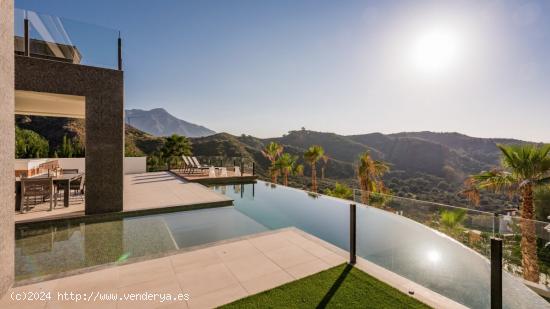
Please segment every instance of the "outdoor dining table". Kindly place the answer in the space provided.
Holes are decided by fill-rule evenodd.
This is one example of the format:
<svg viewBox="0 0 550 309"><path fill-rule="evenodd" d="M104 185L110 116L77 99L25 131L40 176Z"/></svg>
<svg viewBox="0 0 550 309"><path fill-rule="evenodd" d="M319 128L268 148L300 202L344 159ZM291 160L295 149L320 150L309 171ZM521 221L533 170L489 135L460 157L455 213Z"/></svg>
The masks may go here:
<svg viewBox="0 0 550 309"><path fill-rule="evenodd" d="M54 186L58 186L62 188L64 192L64 200L63 198L64 207L69 207L70 182L83 177L84 173L76 173L74 174L62 174L55 176L50 176L53 180ZM21 203L22 199L21 192L21 180L16 180L15 184L16 190L16 211L21 210ZM33 179L40 178L48 178L48 175L42 175L38 176L32 177Z"/></svg>

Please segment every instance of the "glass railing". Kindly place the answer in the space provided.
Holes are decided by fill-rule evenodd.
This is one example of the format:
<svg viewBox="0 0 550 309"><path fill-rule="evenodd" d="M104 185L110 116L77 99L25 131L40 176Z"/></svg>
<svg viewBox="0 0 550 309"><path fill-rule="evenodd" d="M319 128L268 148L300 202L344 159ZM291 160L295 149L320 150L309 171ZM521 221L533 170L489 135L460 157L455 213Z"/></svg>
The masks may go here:
<svg viewBox="0 0 550 309"><path fill-rule="evenodd" d="M26 26L24 21L28 21L28 37L29 47L28 56L71 63L114 69L119 69L119 46L118 42L119 36L119 31L112 29L59 17L43 14L27 10L15 9L15 25L14 38L15 50L17 54L25 55Z"/></svg>
<svg viewBox="0 0 550 309"><path fill-rule="evenodd" d="M498 215L498 222L499 229L498 234L503 241L503 267L507 272L532 283L530 286L547 292L547 296L550 289L550 223L503 215Z"/></svg>
<svg viewBox="0 0 550 309"><path fill-rule="evenodd" d="M357 247L358 255L372 262L466 306L476 308L487 308L490 304L490 264L480 259L480 254L486 258L490 257L490 239L493 234L494 214L454 207L447 205L363 191L354 190L354 200L360 205L368 205L372 207L358 207L357 224ZM375 232L381 230L385 226L392 226L383 236ZM390 212L393 215L377 216L376 212ZM441 235L435 236L433 230L439 231ZM465 245L474 250L465 250Z"/></svg>
<svg viewBox="0 0 550 309"><path fill-rule="evenodd" d="M527 298L539 298L526 288L520 293L517 288L521 278L536 282L537 292L543 296L548 289L550 264L550 228L549 223L528 220L471 209L371 192L354 190L353 200L358 203L357 218L357 254L364 258L451 299L473 308L490 308L491 282L490 272L491 244L491 237L503 239L503 301L506 308L521 308ZM535 239L535 244L530 247L533 251L530 263L538 266L538 276L532 274L530 280L525 273L522 261L522 239ZM383 230L383 226L392 226L391 232L381 235L375 231ZM382 219L374 213L384 211L393 214ZM434 230L440 233L441 237L433 237ZM527 233L530 237L521 237Z"/></svg>
<svg viewBox="0 0 550 309"><path fill-rule="evenodd" d="M254 161L250 159L245 157L231 156L197 156L198 161L203 164L210 166L221 167L225 167L232 172L237 166L243 173L251 175L255 174L255 169L256 167Z"/></svg>
<svg viewBox="0 0 550 309"><path fill-rule="evenodd" d="M25 11L20 9L15 9L14 12L14 46L15 52L19 54L23 54L25 50L24 42L23 37L24 39L24 29Z"/></svg>
<svg viewBox="0 0 550 309"><path fill-rule="evenodd" d="M448 236L473 249L484 256L489 256L490 238L495 235L495 226L496 218L493 213L432 202L413 199L378 193L369 192L358 190L354 190L354 201L363 204L394 213L400 216L405 217L436 230Z"/></svg>

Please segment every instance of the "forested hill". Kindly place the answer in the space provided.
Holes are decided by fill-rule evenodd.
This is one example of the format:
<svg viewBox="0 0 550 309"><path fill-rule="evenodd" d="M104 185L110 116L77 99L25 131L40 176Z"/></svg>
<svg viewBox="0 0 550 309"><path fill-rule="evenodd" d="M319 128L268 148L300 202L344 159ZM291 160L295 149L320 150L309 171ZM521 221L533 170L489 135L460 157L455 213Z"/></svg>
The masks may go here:
<svg viewBox="0 0 550 309"><path fill-rule="evenodd" d="M303 164L303 153L309 145L322 145L330 160L324 167L326 179L321 182L321 189L332 186L335 181L343 182L356 188L355 166L358 156L368 150L376 159L383 160L391 164L391 172L385 176L385 181L394 194L445 203L466 204L466 200L457 194L461 189L463 181L468 175L493 168L499 164L500 153L496 146L498 143L511 144L529 143L521 140L476 138L457 133L409 132L390 134L373 133L349 136L305 130L290 132L282 137L262 139L247 135L236 136L224 133L191 139L194 155L202 156L246 157L256 162L258 172L265 175L269 162L261 155L261 149L272 140L285 146L285 151L298 156ZM48 140L50 147L50 153L59 148L64 136L71 139L81 141L85 140L84 121L71 119L17 116L16 123L19 128L31 130ZM150 155L161 147L164 141L164 137L157 137L127 125L126 130L126 153L131 156ZM489 207L498 204L502 205L508 203L504 197L487 196L482 201L482 205ZM308 186L308 177L292 177L291 184L298 187ZM311 172L306 164L306 176Z"/></svg>
<svg viewBox="0 0 550 309"><path fill-rule="evenodd" d="M500 161L500 152L496 146L498 143L509 144L530 143L524 141L509 139L498 139L476 138L457 133L407 132L386 135L379 133L374 133L349 136L305 130L290 132L282 137L262 139L251 136L235 136L223 133L201 138L192 139L195 155L216 156L244 156L254 160L264 172L270 163L261 154L261 148L272 141L285 145L285 151L297 155L301 158L307 147L314 144L321 145L330 159L325 168L326 177L331 181L322 182L322 186L329 186L335 181L344 182L355 187L355 166L358 155L368 150L377 159L390 163L392 170L385 178L387 184L395 194L440 202L465 205L467 201L458 194L466 177L471 174L490 169L498 165ZM508 203L507 199L488 195L480 202L489 208ZM293 179L295 186L307 186L303 177ZM308 165L304 173L309 174Z"/></svg>

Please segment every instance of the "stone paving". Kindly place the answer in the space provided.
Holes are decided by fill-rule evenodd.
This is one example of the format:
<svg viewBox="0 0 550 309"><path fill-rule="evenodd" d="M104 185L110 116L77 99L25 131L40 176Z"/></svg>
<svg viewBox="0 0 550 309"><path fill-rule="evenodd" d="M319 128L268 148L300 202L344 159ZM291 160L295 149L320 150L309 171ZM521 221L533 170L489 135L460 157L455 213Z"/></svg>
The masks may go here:
<svg viewBox="0 0 550 309"><path fill-rule="evenodd" d="M214 204L221 204L230 205L232 201L227 197L208 188L200 184L188 182L168 172L153 172L149 173L124 175L124 212L155 210L174 207L183 208L187 206L192 206ZM16 223L29 222L80 217L84 216L84 202L80 196L71 196L70 199L69 207L64 207L62 201L58 201L57 207L53 211L49 211L49 203L38 204L34 209L26 213L22 213L16 212L15 219Z"/></svg>
<svg viewBox="0 0 550 309"><path fill-rule="evenodd" d="M300 231L293 229L283 229L195 250L161 258L109 268L88 273L12 288L0 302L0 308L166 308L212 308L310 275L345 262L345 258L332 250L322 242L307 238ZM190 296L187 301L160 302L159 300L129 300L123 298L142 293L151 293ZM14 301L10 298L24 292L51 292L51 301ZM96 299L84 301L58 300L59 293L80 293L81 297L92 297ZM101 301L97 298L116 292L119 299L112 301Z"/></svg>

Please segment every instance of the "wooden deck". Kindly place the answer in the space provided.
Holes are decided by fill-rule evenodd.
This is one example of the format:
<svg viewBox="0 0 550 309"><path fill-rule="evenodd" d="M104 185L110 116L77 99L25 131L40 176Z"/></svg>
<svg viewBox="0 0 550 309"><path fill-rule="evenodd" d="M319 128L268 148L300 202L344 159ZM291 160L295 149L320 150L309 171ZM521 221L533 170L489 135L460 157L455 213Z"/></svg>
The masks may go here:
<svg viewBox="0 0 550 309"><path fill-rule="evenodd" d="M219 176L211 177L207 174L193 174L183 173L178 170L171 170L171 172L177 175L186 181L205 185L218 184L230 184L251 183L255 182L259 176L248 173L244 173L241 175L235 175L234 171L228 170L227 172L227 176Z"/></svg>
<svg viewBox="0 0 550 309"><path fill-rule="evenodd" d="M187 181L168 172L156 172L124 175L124 208L122 213L108 214L109 215L134 215L176 211L211 207L232 205L232 200L226 196L216 192L200 184ZM48 211L50 203L39 204L32 211L22 214L17 212L15 216L16 223L22 223L84 217L84 203L80 197L71 197L69 207L64 207L60 204L52 211Z"/></svg>

